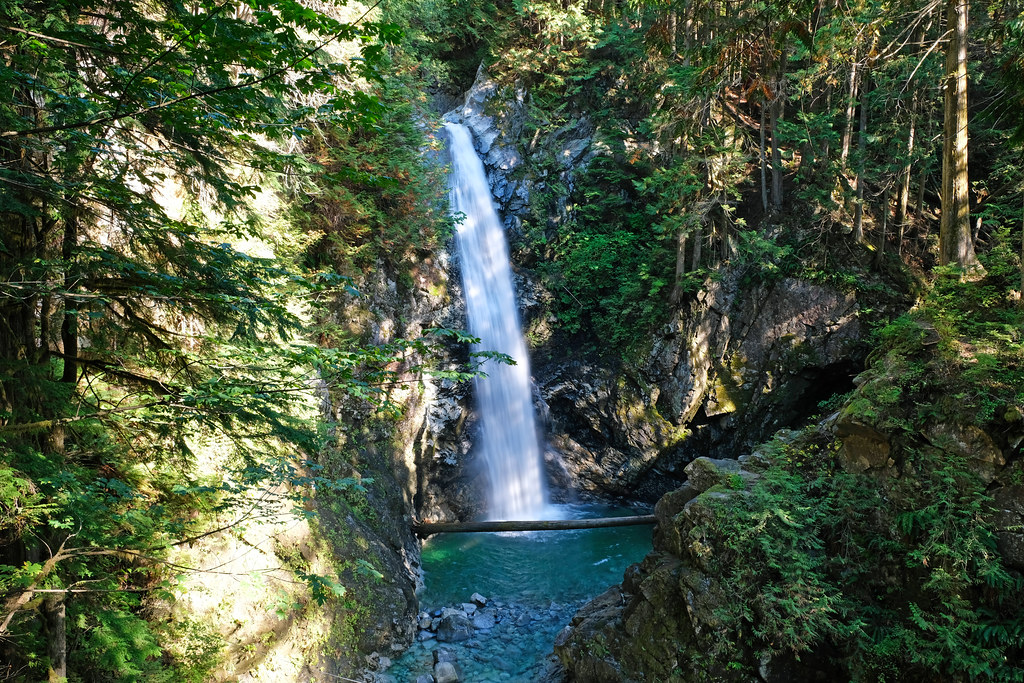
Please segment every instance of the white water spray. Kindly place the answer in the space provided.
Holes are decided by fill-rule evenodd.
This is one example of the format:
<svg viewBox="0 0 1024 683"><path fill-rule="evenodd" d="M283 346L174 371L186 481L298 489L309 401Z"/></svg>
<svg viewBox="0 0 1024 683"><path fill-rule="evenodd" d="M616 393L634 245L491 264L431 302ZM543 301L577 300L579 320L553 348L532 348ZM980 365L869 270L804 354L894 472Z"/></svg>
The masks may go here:
<svg viewBox="0 0 1024 683"><path fill-rule="evenodd" d="M480 452L487 469L489 484L489 518L495 520L542 519L548 503L543 475L542 458L531 395L529 360L517 312L506 240L493 203L482 162L474 150L470 133L464 125L447 123L451 161L450 190L452 211L466 216L457 230L456 242L460 260L470 334L482 340L478 348L505 353L517 362L511 366L487 360L483 368L488 376L475 381L477 405L481 421Z"/></svg>

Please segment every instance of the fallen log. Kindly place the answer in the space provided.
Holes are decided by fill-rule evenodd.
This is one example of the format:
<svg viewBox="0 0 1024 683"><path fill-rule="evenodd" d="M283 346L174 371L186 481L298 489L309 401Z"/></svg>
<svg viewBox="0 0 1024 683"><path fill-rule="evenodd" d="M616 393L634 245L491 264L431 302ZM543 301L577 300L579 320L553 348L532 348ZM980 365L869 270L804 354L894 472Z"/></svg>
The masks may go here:
<svg viewBox="0 0 1024 683"><path fill-rule="evenodd" d="M641 525L652 525L656 523L655 515L636 516L565 520L482 521L472 522L433 522L413 521L412 528L415 534L421 538L440 533L493 532L516 531L545 531L602 528Z"/></svg>

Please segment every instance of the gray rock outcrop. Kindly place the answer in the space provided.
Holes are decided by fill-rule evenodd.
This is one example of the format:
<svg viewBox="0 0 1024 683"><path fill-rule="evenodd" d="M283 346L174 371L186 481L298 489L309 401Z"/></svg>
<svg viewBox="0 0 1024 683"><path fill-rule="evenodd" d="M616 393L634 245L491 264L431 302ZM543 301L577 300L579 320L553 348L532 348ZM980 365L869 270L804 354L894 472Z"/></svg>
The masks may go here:
<svg viewBox="0 0 1024 683"><path fill-rule="evenodd" d="M553 443L563 454L574 485L582 491L640 494L652 501L684 480L683 468L698 455L732 458L802 417L821 400L849 384L857 368L857 345L861 334L855 297L802 280L786 279L749 290L740 286L738 272L713 283L659 332L645 363L632 374L556 358L538 370L542 396L550 411Z"/></svg>
<svg viewBox="0 0 1024 683"><path fill-rule="evenodd" d="M682 467L699 455L732 458L813 410L819 401L848 386L860 363L858 305L852 294L791 277L754 287L744 283L742 269L725 267L717 280L707 282L697 299L680 308L656 335L646 361L632 371L611 363L575 357L574 347L561 344L543 313L550 295L532 279L529 269L518 268L515 284L528 334L538 346L534 367L538 407L547 421L549 475L557 488L603 496L641 497L651 502L683 481ZM534 194L554 181L571 193L575 177L597 153L593 124L580 114L554 130L527 119L527 94L521 88L499 85L481 68L463 104L444 115L471 128L512 242ZM420 507L446 519L475 505L454 502L470 495L464 482L474 475L468 465L466 441L457 439L438 448L442 465L427 476L440 475L445 483L432 489L448 496L427 494ZM466 400L446 400L443 420L463 435L472 432L472 421L465 419ZM550 210L552 226L567 219L565 201ZM532 136L522 134L528 123L538 132Z"/></svg>

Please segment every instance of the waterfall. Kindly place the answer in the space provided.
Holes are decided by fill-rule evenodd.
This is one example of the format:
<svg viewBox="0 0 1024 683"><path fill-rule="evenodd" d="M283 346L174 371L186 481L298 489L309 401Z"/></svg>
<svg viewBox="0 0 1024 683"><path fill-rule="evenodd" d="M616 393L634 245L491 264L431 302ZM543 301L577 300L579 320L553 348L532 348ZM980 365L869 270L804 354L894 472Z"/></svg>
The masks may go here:
<svg viewBox="0 0 1024 683"><path fill-rule="evenodd" d="M478 449L487 471L489 486L489 518L496 520L542 519L547 503L542 457L532 401L528 355L516 307L507 242L494 205L482 162L474 150L469 130L463 125L446 123L451 159L450 192L452 212L465 215L456 235L470 333L481 340L478 349L505 353L516 361L514 367L487 359L483 367L488 376L475 380L476 401L481 425Z"/></svg>

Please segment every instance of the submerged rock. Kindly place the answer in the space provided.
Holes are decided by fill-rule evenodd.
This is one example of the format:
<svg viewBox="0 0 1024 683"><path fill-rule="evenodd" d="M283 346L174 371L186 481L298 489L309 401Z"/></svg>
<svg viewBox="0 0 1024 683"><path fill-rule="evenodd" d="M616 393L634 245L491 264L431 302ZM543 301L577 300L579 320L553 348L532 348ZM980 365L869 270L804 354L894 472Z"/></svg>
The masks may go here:
<svg viewBox="0 0 1024 683"><path fill-rule="evenodd" d="M473 635L473 627L470 621L466 615L462 613L451 613L441 618L437 631L437 639L443 642L457 642L467 640Z"/></svg>
<svg viewBox="0 0 1024 683"><path fill-rule="evenodd" d="M460 679L454 663L446 661L442 661L435 664L434 669L434 677L435 683L457 683Z"/></svg>
<svg viewBox="0 0 1024 683"><path fill-rule="evenodd" d="M494 628L496 622L495 615L490 612L484 612L479 614L478 614L473 618L472 623L473 627L481 630L485 630Z"/></svg>

